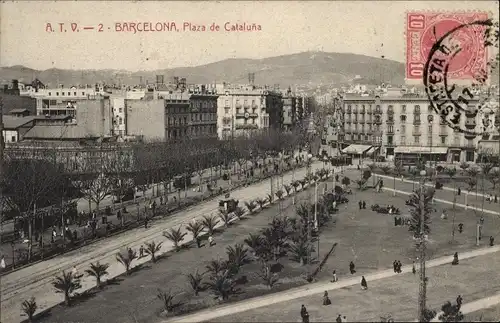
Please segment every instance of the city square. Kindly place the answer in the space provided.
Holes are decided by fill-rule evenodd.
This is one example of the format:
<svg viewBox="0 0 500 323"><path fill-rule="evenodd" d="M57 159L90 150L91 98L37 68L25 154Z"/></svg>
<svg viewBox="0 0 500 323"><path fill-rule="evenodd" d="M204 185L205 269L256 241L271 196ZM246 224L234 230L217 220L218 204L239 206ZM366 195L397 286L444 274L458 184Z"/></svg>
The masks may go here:
<svg viewBox="0 0 500 323"><path fill-rule="evenodd" d="M500 286L497 273L500 265L500 147L499 24L498 3L488 0L442 3L438 1L226 2L47 2L35 1L0 2L0 195L0 323L113 322L404 322L500 321Z"/></svg>

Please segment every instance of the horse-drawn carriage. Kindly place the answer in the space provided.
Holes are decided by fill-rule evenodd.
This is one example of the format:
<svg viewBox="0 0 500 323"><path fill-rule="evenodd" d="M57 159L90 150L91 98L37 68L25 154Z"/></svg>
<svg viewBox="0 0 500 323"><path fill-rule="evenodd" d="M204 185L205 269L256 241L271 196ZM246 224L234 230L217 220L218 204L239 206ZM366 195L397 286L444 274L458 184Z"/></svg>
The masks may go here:
<svg viewBox="0 0 500 323"><path fill-rule="evenodd" d="M371 210L381 214L391 214L398 215L400 214L400 210L399 209L392 206L381 206L377 204L371 206Z"/></svg>

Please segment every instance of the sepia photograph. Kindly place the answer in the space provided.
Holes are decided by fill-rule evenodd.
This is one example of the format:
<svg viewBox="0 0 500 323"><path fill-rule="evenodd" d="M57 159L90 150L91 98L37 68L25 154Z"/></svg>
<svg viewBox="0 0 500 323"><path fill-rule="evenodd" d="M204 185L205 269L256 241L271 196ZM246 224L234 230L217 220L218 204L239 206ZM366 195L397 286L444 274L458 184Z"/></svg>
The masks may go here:
<svg viewBox="0 0 500 323"><path fill-rule="evenodd" d="M250 1L4 0L0 2L0 323L36 323L360 322L500 322L500 175L499 0L424 0Z"/></svg>

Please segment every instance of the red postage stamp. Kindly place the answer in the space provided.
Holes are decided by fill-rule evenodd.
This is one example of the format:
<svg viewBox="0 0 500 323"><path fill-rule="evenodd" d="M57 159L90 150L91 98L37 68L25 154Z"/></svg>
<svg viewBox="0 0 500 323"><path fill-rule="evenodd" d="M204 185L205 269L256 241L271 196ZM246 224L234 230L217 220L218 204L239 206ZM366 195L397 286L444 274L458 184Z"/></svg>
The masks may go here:
<svg viewBox="0 0 500 323"><path fill-rule="evenodd" d="M417 12L407 12L406 27L406 80L413 83L422 81L425 66L429 53L436 42L448 33L458 27L478 21L483 21L489 19L489 14L485 12ZM459 42L460 50L454 58L447 71L447 80L464 81L474 80L477 76L487 70L488 52L484 45L484 30L478 25L477 28L470 28L464 29L454 39Z"/></svg>

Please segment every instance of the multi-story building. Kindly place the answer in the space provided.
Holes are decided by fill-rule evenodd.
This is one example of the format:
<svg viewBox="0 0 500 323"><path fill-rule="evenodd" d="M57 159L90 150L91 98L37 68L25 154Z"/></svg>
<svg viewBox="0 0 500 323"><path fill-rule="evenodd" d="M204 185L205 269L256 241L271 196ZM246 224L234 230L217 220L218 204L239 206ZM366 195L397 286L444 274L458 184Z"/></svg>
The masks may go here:
<svg viewBox="0 0 500 323"><path fill-rule="evenodd" d="M286 130L290 130L296 125L297 119L297 97L292 93L291 88L287 88L289 89L283 93L283 125Z"/></svg>
<svg viewBox="0 0 500 323"><path fill-rule="evenodd" d="M216 90L219 95L218 100L217 126L219 138L227 138L231 136L238 136L262 129L266 129L270 127L281 128L283 124L283 103L281 93L272 90L266 87L259 87L252 85L232 85L224 83L216 85Z"/></svg>
<svg viewBox="0 0 500 323"><path fill-rule="evenodd" d="M344 123L339 139L342 143L344 153L360 155L365 155L379 154L389 159L397 159L409 161L421 158L427 160L449 162L472 162L476 160L478 143L482 138L464 134L453 129L443 122L430 105L426 97L416 94L398 96L370 96L344 97L343 104ZM484 116L467 114L461 120L461 126L480 132ZM479 104L478 100L468 102L471 109ZM486 117L495 119L493 114Z"/></svg>
<svg viewBox="0 0 500 323"><path fill-rule="evenodd" d="M162 94L160 99L147 96L142 100L126 100L125 104L126 108L125 117L127 135L136 136L143 136L143 140L174 140L186 138L216 137L217 133L217 95L213 92L207 90L204 86L200 86L186 92L177 91L175 92Z"/></svg>

